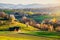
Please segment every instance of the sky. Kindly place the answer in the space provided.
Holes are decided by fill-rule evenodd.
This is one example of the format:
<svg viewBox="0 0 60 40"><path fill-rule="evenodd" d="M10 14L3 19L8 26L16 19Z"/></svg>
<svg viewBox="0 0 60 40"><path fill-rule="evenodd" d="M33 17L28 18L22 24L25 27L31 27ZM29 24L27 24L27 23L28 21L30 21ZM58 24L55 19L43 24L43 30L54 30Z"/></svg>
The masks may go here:
<svg viewBox="0 0 60 40"><path fill-rule="evenodd" d="M23 5L28 4L35 4L33 3L42 4L60 4L60 0L0 0L0 3L12 4L25 4Z"/></svg>

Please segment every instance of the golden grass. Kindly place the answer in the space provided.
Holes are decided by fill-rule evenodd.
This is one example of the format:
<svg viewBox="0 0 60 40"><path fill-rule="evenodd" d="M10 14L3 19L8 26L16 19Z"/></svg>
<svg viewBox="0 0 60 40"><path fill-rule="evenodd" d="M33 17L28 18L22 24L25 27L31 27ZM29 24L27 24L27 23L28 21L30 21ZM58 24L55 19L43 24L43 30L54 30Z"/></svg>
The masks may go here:
<svg viewBox="0 0 60 40"><path fill-rule="evenodd" d="M18 26L22 29L19 30L24 31L35 31L39 29L32 27L34 26L28 26L27 28L27 25L19 22L15 22L11 23L8 22L7 24L0 26L0 29L5 30L3 29L8 29L10 27Z"/></svg>
<svg viewBox="0 0 60 40"><path fill-rule="evenodd" d="M30 39L20 38L10 37L4 36L0 36L0 40L28 40Z"/></svg>

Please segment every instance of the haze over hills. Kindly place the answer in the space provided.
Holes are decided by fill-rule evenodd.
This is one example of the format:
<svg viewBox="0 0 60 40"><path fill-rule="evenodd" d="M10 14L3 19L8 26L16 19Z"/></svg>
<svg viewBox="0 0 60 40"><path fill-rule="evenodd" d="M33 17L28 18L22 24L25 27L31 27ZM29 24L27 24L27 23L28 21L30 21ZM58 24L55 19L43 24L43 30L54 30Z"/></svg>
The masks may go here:
<svg viewBox="0 0 60 40"><path fill-rule="evenodd" d="M8 4L0 3L0 8L3 9L16 9L27 8L42 8L53 7L59 6L60 5L50 4L45 5L43 4L32 4L24 5L20 4L16 5L12 4Z"/></svg>

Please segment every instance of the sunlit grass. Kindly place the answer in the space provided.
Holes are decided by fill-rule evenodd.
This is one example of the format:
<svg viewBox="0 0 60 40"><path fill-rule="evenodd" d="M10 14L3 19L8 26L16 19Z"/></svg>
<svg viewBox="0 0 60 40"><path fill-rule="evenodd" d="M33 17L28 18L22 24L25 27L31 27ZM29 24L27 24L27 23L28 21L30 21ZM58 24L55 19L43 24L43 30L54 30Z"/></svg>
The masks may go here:
<svg viewBox="0 0 60 40"><path fill-rule="evenodd" d="M31 31L26 34L31 34L32 35L45 37L56 38L60 38L60 32L54 32L42 31Z"/></svg>
<svg viewBox="0 0 60 40"><path fill-rule="evenodd" d="M20 38L10 37L6 36L0 36L0 40L28 40L30 39Z"/></svg>
<svg viewBox="0 0 60 40"><path fill-rule="evenodd" d="M20 30L24 31L22 30L27 31L32 31L30 30L34 31L39 29L32 27L34 26L28 26L27 28L27 25L19 22L13 22L13 25L11 22L9 25L9 21L7 24L3 25L0 26L0 30L8 30L10 26L11 27L17 26L20 27Z"/></svg>
<svg viewBox="0 0 60 40"><path fill-rule="evenodd" d="M60 38L59 34L60 36L60 33L56 32L52 32L42 31L30 31L22 33L17 33L13 31L14 32L4 31L0 31L0 40L58 40Z"/></svg>

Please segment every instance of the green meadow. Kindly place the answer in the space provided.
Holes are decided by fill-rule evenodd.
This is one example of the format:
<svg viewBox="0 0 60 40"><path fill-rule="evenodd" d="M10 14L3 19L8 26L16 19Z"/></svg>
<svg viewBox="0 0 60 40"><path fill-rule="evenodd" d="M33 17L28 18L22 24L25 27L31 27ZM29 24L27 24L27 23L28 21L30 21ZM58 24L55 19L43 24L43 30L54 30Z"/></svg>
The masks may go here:
<svg viewBox="0 0 60 40"><path fill-rule="evenodd" d="M0 40L59 40L60 38L59 34L60 35L57 31L57 33L55 32L46 32L40 31L42 32L37 32L35 31L36 32L29 31L31 32L26 31L28 32L22 33L20 31L20 33L12 31L13 32L5 31L0 31Z"/></svg>

